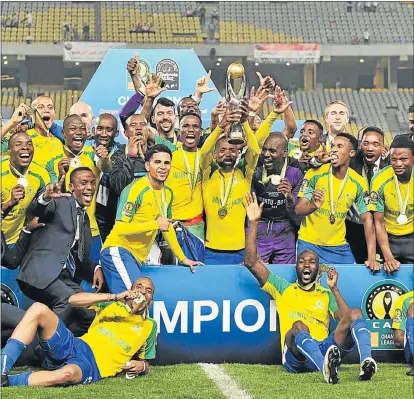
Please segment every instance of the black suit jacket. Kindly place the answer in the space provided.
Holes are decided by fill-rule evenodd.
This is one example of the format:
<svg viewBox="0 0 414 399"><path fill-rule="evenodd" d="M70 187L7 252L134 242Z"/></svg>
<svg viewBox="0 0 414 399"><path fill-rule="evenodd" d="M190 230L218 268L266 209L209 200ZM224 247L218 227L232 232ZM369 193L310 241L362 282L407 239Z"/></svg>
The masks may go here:
<svg viewBox="0 0 414 399"><path fill-rule="evenodd" d="M27 253L23 259L17 280L39 289L44 289L58 277L62 270L65 264L75 238L76 231L77 215L76 202L73 197L64 197L53 200L45 206L40 204L37 200L33 201L28 210L29 213L39 217L39 221L47 225L31 234L32 235ZM85 213L85 256L82 263L76 256L76 277L82 278L88 281L92 281L95 264L88 259L90 251L92 239L88 215Z"/></svg>
<svg viewBox="0 0 414 399"><path fill-rule="evenodd" d="M353 169L359 174L362 175L363 167L364 169L364 164L363 155L361 150L358 150L356 156L351 159L350 166ZM388 158L384 160L381 158L379 166L379 170L381 170L390 164Z"/></svg>
<svg viewBox="0 0 414 399"><path fill-rule="evenodd" d="M30 239L31 234L26 233L22 230L19 237L18 241L14 244L13 248L9 249L6 243L5 235L1 231L1 265L7 268L14 270L19 266L21 261L27 250Z"/></svg>

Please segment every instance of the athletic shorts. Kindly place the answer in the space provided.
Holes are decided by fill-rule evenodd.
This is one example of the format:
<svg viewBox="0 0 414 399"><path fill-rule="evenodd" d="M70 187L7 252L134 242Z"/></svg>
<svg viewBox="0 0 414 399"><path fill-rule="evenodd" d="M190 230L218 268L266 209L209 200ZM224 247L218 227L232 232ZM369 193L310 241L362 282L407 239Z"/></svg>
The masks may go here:
<svg viewBox="0 0 414 399"><path fill-rule="evenodd" d="M297 258L299 254L306 250L311 250L317 254L319 258L319 263L336 264L355 264L355 259L353 255L349 244L347 243L343 245L335 246L324 246L312 244L308 242L301 240L297 240Z"/></svg>
<svg viewBox="0 0 414 399"><path fill-rule="evenodd" d="M100 258L100 254L102 246L102 240L100 235L97 235L92 237L91 248L89 256L89 260L90 260L95 263L98 263Z"/></svg>
<svg viewBox="0 0 414 399"><path fill-rule="evenodd" d="M306 358L304 361L299 360L294 356L285 343L285 345L282 356L282 363L284 368L289 372L296 373L311 372L318 371L316 365L310 360ZM346 350L341 348L335 341L334 336L335 331L332 331L330 335L322 341L316 341L323 356L325 355L329 347L333 345L337 346L339 348L341 355L341 359L354 350L355 344L350 349Z"/></svg>
<svg viewBox="0 0 414 399"><path fill-rule="evenodd" d="M117 294L130 289L134 281L142 276L141 265L129 251L120 247L109 247L104 249L101 253L100 263L108 286L111 293Z"/></svg>
<svg viewBox="0 0 414 399"><path fill-rule="evenodd" d="M205 254L204 265L238 265L244 261L244 255L245 251L244 249L236 251L215 250L213 249L205 248Z"/></svg>
<svg viewBox="0 0 414 399"><path fill-rule="evenodd" d="M86 384L98 381L101 377L98 368L96 364L94 355L91 349L87 343L78 338L75 338L71 331L65 327L64 323L59 319L58 327L51 339L44 341L39 338L39 344L46 357L46 364L48 369L59 369L67 365L73 364L79 366L82 372L82 378L80 384Z"/></svg>

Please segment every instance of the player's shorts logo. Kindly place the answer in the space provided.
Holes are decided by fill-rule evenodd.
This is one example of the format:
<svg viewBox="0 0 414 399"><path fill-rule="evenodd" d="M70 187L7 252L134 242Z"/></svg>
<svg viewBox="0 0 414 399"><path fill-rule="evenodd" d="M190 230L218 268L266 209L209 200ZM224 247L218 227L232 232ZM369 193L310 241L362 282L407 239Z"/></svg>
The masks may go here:
<svg viewBox="0 0 414 399"><path fill-rule="evenodd" d="M376 205L378 201L378 195L374 190L372 193L371 191L370 198L370 202L372 205Z"/></svg>
<svg viewBox="0 0 414 399"><path fill-rule="evenodd" d="M164 82L165 82L165 87L169 90L179 90L179 69L178 65L174 60L168 59L163 59L157 64L156 69L156 74L160 73Z"/></svg>
<svg viewBox="0 0 414 399"><path fill-rule="evenodd" d="M1 284L1 303L9 304L18 307L19 303L17 297L11 288L6 285L2 283Z"/></svg>
<svg viewBox="0 0 414 399"><path fill-rule="evenodd" d="M391 319L391 312L395 304L398 297L408 292L408 288L403 284L395 280L381 280L368 288L364 295L361 308L366 319L374 320Z"/></svg>

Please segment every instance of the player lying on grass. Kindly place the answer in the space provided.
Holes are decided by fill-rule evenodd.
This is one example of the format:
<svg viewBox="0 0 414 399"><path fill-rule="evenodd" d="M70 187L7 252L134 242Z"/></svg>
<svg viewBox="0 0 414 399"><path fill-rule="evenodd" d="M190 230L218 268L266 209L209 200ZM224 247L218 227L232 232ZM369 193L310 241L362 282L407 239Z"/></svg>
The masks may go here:
<svg viewBox="0 0 414 399"><path fill-rule="evenodd" d="M322 287L317 281L319 266L318 256L308 249L299 254L296 265L297 281L292 284L270 272L261 260L257 258L256 238L258 224L262 211L262 204L259 208L255 193L246 195L246 209L250 224L246 243L245 264L259 282L263 290L267 292L276 300L280 323L283 367L288 371L296 373L314 371L322 371L327 384L335 384L339 380L337 369L343 356L352 351L356 345L359 351L361 364L359 380L371 380L377 369L377 364L371 356L370 332L360 309L355 308L350 309L337 288L338 274L334 268L329 268L327 282L329 289ZM337 328L329 335L329 317L330 313L338 323Z"/></svg>
<svg viewBox="0 0 414 399"><path fill-rule="evenodd" d="M409 376L414 376L414 365L413 361L414 351L414 291L410 291L404 295L400 296L397 301L391 315L392 317L392 327L394 331L394 342L397 348L404 349L406 361L413 366L406 374Z"/></svg>
<svg viewBox="0 0 414 399"><path fill-rule="evenodd" d="M49 386L82 384L94 382L106 377L114 376L125 369L128 373L147 374L149 367L147 360L155 358L155 349L157 330L157 323L148 317L148 308L154 295L154 285L149 278L144 277L136 280L130 290L119 294L89 293L77 293L68 298L71 305L81 307L91 307L96 310L96 316L87 333L79 338L75 338L58 317L47 307L40 303L34 303L28 310L8 341L1 355L1 386ZM33 339L37 331L39 338L39 344L45 355L48 366L57 368L53 371L26 372L22 374L8 375L10 370L22 351ZM130 360L137 353L139 360Z"/></svg>

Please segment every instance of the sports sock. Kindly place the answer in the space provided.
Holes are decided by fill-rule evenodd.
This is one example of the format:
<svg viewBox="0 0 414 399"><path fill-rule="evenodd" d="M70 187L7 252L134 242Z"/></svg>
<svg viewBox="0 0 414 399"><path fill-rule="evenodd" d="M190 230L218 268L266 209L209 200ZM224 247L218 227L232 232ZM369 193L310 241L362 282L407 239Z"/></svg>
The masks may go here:
<svg viewBox="0 0 414 399"><path fill-rule="evenodd" d="M2 351L1 356L1 374L8 374L10 370L14 364L17 360L21 353L26 347L22 342L18 340L13 338L9 338L6 345Z"/></svg>
<svg viewBox="0 0 414 399"><path fill-rule="evenodd" d="M10 387L11 386L28 386L28 381L29 377L33 372L31 371L29 372L28 372L20 374L8 375Z"/></svg>
<svg viewBox="0 0 414 399"><path fill-rule="evenodd" d="M371 342L370 331L368 327L367 323L365 319L360 318L352 322L350 329L354 341L357 345L360 356L360 362L362 363L367 357L372 357L371 350Z"/></svg>
<svg viewBox="0 0 414 399"><path fill-rule="evenodd" d="M414 318L412 317L406 319L406 326L405 330L407 341L409 345L411 353L414 357Z"/></svg>
<svg viewBox="0 0 414 399"><path fill-rule="evenodd" d="M323 369L324 357L321 352L317 343L311 336L308 332L302 331L295 336L295 342L296 346L301 353L308 359L312 361L320 371Z"/></svg>

